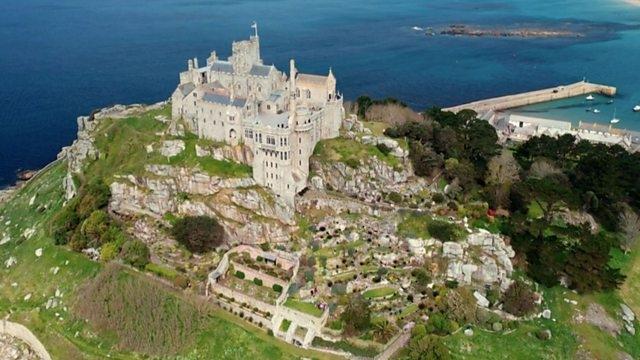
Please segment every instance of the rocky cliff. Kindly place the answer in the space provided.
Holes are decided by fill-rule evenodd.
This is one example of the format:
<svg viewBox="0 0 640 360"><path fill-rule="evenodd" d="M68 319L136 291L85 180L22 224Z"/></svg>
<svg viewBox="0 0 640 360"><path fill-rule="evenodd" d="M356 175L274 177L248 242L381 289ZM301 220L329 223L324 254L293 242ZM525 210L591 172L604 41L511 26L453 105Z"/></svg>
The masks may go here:
<svg viewBox="0 0 640 360"><path fill-rule="evenodd" d="M251 177L232 178L212 175L202 170L197 166L192 167L176 165L156 164L151 160L134 174L113 174L114 179L109 185L111 192L109 208L114 214L126 216L145 216L158 219L168 216L207 215L215 217L223 224L231 243L283 242L288 240L291 233L296 230L293 209L268 191L257 186ZM94 142L97 137L105 135L100 133L100 123L104 118L121 119L161 109L167 105L164 101L150 106L134 105L128 106L118 105L98 111L89 116L79 117L77 138L70 147L63 148L58 157L67 161L68 171L63 183L67 200L73 198L77 192L74 176L83 173L91 162L100 161L102 155ZM171 121L165 115L157 115L154 121L159 121L165 129L153 143L145 144L146 152L150 154L157 152L169 159L184 152L186 139L183 127ZM195 145L195 156L200 157L211 157L216 160L250 164L252 155L245 147L203 143Z"/></svg>

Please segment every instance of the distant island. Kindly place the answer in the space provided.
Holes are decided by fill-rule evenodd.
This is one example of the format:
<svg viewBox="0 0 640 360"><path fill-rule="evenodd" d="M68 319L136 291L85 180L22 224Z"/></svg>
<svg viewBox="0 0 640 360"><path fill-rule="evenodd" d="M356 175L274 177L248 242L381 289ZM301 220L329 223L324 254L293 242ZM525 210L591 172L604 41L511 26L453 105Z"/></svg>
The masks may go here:
<svg viewBox="0 0 640 360"><path fill-rule="evenodd" d="M458 24L454 24L438 32L442 35L464 36L481 37L508 37L531 38L546 38L569 37L584 37L584 33L566 30L535 28L515 28L511 29L501 28L488 28L476 27Z"/></svg>

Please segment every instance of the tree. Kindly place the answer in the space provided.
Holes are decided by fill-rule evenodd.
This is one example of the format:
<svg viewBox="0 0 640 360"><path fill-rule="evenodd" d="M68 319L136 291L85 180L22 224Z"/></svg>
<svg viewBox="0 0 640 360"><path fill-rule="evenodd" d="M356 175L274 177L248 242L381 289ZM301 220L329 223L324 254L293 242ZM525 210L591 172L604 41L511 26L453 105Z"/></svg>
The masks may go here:
<svg viewBox="0 0 640 360"><path fill-rule="evenodd" d="M225 235L224 228L213 218L206 216L189 216L179 219L174 225L171 232L175 239L186 247L190 251L197 253L205 252L214 249L222 244L225 239Z"/></svg>
<svg viewBox="0 0 640 360"><path fill-rule="evenodd" d="M516 316L523 316L532 313L536 308L534 294L526 283L518 280L511 284L505 293L503 298L504 310Z"/></svg>
<svg viewBox="0 0 640 360"><path fill-rule="evenodd" d="M395 333L397 329L395 325L385 318L373 322L373 333L375 337L378 341L382 343L386 343Z"/></svg>
<svg viewBox="0 0 640 360"><path fill-rule="evenodd" d="M505 207L508 206L509 195L511 187L519 178L520 167L510 151L506 150L503 150L500 155L494 157L489 161L486 182L489 185L493 199L497 207L501 206Z"/></svg>
<svg viewBox="0 0 640 360"><path fill-rule="evenodd" d="M408 356L410 360L447 360L452 358L449 351L442 341L441 338L435 335L428 335L420 337L412 338L409 344L408 351Z"/></svg>
<svg viewBox="0 0 640 360"><path fill-rule="evenodd" d="M353 335L358 332L366 330L370 326L371 320L371 311L369 307L369 303L361 294L350 296L349 301L340 317L345 325L345 334L349 335Z"/></svg>
<svg viewBox="0 0 640 360"><path fill-rule="evenodd" d="M413 165L416 175L421 176L431 176L434 172L442 167L443 161L442 156L436 153L432 148L417 141L410 141L410 150L409 157Z"/></svg>
<svg viewBox="0 0 640 360"><path fill-rule="evenodd" d="M635 211L626 205L624 209L620 216L620 225L621 231L623 235L622 244L622 248L627 252L631 250L637 241L640 236L640 218Z"/></svg>

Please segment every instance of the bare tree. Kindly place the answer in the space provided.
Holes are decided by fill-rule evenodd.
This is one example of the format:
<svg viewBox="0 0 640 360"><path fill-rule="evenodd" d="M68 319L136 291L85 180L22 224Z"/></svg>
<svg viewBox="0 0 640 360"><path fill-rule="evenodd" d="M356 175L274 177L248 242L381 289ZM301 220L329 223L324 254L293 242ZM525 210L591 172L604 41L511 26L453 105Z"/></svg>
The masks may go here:
<svg viewBox="0 0 640 360"><path fill-rule="evenodd" d="M508 205L508 196L513 183L519 180L520 167L510 151L507 150L503 150L500 155L495 156L489 161L488 166L486 182L491 188L497 206L504 206Z"/></svg>
<svg viewBox="0 0 640 360"><path fill-rule="evenodd" d="M558 174L562 174L562 171L551 161L547 159L537 159L531 166L529 172L529 176L541 179L546 177L550 175Z"/></svg>
<svg viewBox="0 0 640 360"><path fill-rule="evenodd" d="M377 104L373 105L367 110L366 115L367 120L372 121L378 121L393 125L400 124L410 121L422 121L422 116L414 111L412 109L398 104L391 103L389 104Z"/></svg>
<svg viewBox="0 0 640 360"><path fill-rule="evenodd" d="M640 218L630 207L626 206L620 215L620 222L621 230L624 236L623 237L622 247L626 252L631 250L637 241L640 236Z"/></svg>

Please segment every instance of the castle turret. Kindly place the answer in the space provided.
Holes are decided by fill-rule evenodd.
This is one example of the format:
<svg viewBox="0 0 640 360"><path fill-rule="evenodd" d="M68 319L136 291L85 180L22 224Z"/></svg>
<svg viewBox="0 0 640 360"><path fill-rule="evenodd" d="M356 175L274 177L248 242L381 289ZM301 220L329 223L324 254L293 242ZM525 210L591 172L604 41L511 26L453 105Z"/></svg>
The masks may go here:
<svg viewBox="0 0 640 360"><path fill-rule="evenodd" d="M212 51L208 59L207 60L207 65L210 65L217 61L218 59L216 51Z"/></svg>
<svg viewBox="0 0 640 360"><path fill-rule="evenodd" d="M198 60L197 57L194 57L193 61L193 65L195 69L198 69L199 68L198 64Z"/></svg>

